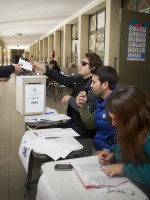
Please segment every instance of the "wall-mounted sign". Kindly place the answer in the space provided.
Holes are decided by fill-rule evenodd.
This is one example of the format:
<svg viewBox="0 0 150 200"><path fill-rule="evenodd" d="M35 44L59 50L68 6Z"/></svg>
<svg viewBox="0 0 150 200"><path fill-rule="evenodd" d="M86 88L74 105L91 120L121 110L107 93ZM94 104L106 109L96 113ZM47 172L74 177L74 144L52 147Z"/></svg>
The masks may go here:
<svg viewBox="0 0 150 200"><path fill-rule="evenodd" d="M130 61L145 61L146 49L146 40L147 28L147 24L134 22L130 21L129 20L128 37L127 55L127 60Z"/></svg>

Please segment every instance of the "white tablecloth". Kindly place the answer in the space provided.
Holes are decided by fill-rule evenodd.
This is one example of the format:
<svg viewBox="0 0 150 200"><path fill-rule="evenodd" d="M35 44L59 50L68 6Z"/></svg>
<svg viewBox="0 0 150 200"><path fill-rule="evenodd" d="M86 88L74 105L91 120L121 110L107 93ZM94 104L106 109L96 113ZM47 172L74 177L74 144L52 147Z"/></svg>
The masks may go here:
<svg viewBox="0 0 150 200"><path fill-rule="evenodd" d="M134 191L136 195L129 195L115 192L107 193L107 189L85 189L85 188L79 178L74 169L71 171L55 171L54 167L56 163L68 163L68 160L63 160L65 161L50 162L43 164L41 168L43 173L40 178L38 185L37 194L36 200L113 200L144 200L148 199L142 191L138 189L135 185L130 182L129 181L128 185L121 186L118 188L127 188ZM80 159L85 159L83 158L77 158Z"/></svg>
<svg viewBox="0 0 150 200"><path fill-rule="evenodd" d="M22 139L19 150L19 155L24 167L27 173L28 169L28 166L29 158L31 151L31 150L26 148L23 146L21 146L25 143L27 143L37 138L37 136L33 133L30 132L32 131L26 131L26 132ZM66 137L68 138L55 138L56 143L58 141L63 142L70 145L74 145L78 146L76 150L74 151L79 151L81 150L82 152L83 147L75 138L71 137ZM50 140L52 139L48 139L46 140ZM36 152L39 153L40 155L40 152Z"/></svg>

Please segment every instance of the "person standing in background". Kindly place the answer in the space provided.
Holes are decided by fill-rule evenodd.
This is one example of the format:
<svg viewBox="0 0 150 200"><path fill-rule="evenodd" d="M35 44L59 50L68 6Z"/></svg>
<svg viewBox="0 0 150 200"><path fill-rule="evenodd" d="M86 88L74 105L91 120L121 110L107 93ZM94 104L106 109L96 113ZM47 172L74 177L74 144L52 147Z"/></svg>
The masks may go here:
<svg viewBox="0 0 150 200"><path fill-rule="evenodd" d="M19 60L20 57L18 53L16 54L15 55L15 64L18 64Z"/></svg>

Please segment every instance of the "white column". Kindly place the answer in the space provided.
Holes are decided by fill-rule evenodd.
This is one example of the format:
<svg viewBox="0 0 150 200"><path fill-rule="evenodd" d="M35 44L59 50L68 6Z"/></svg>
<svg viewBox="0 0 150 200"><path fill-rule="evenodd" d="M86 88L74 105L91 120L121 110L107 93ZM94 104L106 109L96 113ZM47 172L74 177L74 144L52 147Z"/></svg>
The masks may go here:
<svg viewBox="0 0 150 200"><path fill-rule="evenodd" d="M48 56L48 39L46 36L43 40L43 61L47 62Z"/></svg>
<svg viewBox="0 0 150 200"><path fill-rule="evenodd" d="M40 52L39 61L43 61L43 39L41 39L39 45Z"/></svg>
<svg viewBox="0 0 150 200"><path fill-rule="evenodd" d="M86 53L88 52L88 41L89 37L88 39L89 31L89 16L85 15L80 15L79 18L79 45L78 60L78 65L79 65L81 61L85 54Z"/></svg>
<svg viewBox="0 0 150 200"><path fill-rule="evenodd" d="M54 34L54 47L55 55L55 59L58 63L58 65L60 65L59 61L60 63L60 31L55 31Z"/></svg>
<svg viewBox="0 0 150 200"><path fill-rule="evenodd" d="M71 25L67 24L65 25L64 26L64 44L63 59L63 65L64 67L68 67L69 66L69 62L71 62Z"/></svg>
<svg viewBox="0 0 150 200"><path fill-rule="evenodd" d="M110 65L116 68L119 66L114 66L115 62L117 62L116 65L117 65L119 57L119 53L120 35L120 23L119 18L120 14L121 2L120 0L106 0L106 18L105 35L105 55L104 64L106 65Z"/></svg>
<svg viewBox="0 0 150 200"><path fill-rule="evenodd" d="M50 62L51 58L51 56L53 48L53 35L49 35L48 38L48 62Z"/></svg>

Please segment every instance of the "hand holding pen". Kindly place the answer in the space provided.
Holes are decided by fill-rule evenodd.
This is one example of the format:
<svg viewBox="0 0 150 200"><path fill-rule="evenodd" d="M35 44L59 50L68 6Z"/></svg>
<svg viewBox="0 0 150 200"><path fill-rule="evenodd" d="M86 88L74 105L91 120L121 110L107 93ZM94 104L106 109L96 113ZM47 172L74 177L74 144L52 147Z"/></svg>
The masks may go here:
<svg viewBox="0 0 150 200"><path fill-rule="evenodd" d="M114 153L110 153L108 149L106 150L108 151L104 150L99 154L99 161L102 165L106 165L111 163L114 158L115 154Z"/></svg>
<svg viewBox="0 0 150 200"><path fill-rule="evenodd" d="M109 162L108 158L109 152L105 151L102 151L99 155L99 160L100 164L104 164L103 165L108 163Z"/></svg>
<svg viewBox="0 0 150 200"><path fill-rule="evenodd" d="M111 177L115 175L120 175L122 176L123 174L122 170L123 166L123 163L112 164L115 158L115 154L113 153L109 153L108 151L104 151L104 149L99 155L99 161L101 165L100 166L101 170L105 172L109 177ZM104 166L107 165L109 166Z"/></svg>

